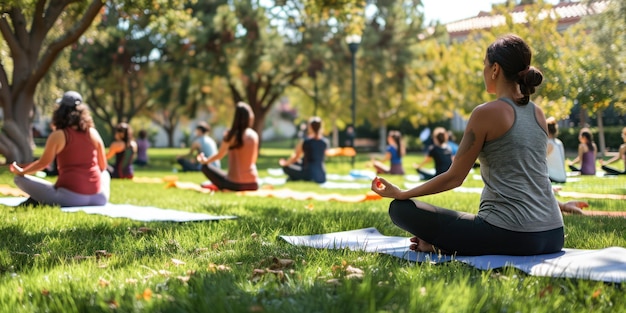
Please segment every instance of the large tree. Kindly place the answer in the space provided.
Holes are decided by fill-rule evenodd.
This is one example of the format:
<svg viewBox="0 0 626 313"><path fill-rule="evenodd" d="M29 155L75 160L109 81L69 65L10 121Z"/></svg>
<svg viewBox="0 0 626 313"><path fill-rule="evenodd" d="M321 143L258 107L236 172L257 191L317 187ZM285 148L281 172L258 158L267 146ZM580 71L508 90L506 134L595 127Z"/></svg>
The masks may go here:
<svg viewBox="0 0 626 313"><path fill-rule="evenodd" d="M3 121L0 137L0 154L4 155L7 162L15 161L22 162L32 161L33 155L32 124L35 105L34 97L37 87L63 49L72 44L85 32L100 12L104 4L102 0L79 1L69 0L48 1L44 0L34 1L18 1L0 2L0 32L10 52L9 57L0 59L0 106L3 112Z"/></svg>

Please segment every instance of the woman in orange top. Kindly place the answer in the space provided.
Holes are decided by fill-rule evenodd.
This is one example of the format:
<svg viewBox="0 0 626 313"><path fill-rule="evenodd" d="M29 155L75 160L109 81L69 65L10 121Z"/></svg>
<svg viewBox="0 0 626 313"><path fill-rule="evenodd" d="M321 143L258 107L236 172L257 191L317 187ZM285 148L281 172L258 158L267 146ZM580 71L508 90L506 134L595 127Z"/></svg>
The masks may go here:
<svg viewBox="0 0 626 313"><path fill-rule="evenodd" d="M33 205L42 204L68 206L105 205L109 198L109 192L110 176L106 170L107 166L104 144L101 137L96 129L87 106L83 104L81 95L74 91L67 91L58 102L58 106L53 114L52 121L55 130L48 137L42 156L37 160L22 167L14 163L10 167L10 171L16 175L14 179L15 184L31 197L20 205ZM58 169L58 178L55 184L31 175L44 169L56 157Z"/></svg>
<svg viewBox="0 0 626 313"><path fill-rule="evenodd" d="M258 154L259 137L255 130L251 128L254 121L254 114L248 104L240 102L237 103L234 117L231 128L226 134L217 153L211 156L206 156L202 153L197 158L198 162L203 164L201 170L214 186L209 188L221 190L231 190L235 191L254 190L258 190L258 174L256 166L256 162ZM220 160L228 153L228 172L226 172L210 164L216 160Z"/></svg>

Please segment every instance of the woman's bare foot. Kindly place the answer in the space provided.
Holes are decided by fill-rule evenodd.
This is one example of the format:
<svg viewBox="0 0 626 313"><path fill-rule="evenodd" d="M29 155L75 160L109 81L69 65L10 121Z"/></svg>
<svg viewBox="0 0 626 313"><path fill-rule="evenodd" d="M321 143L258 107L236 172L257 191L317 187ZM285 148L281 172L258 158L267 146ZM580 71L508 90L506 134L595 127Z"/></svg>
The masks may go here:
<svg viewBox="0 0 626 313"><path fill-rule="evenodd" d="M417 237L413 237L409 240L414 243L412 244L411 244L409 248L414 251L421 252L435 252L435 249L433 245Z"/></svg>

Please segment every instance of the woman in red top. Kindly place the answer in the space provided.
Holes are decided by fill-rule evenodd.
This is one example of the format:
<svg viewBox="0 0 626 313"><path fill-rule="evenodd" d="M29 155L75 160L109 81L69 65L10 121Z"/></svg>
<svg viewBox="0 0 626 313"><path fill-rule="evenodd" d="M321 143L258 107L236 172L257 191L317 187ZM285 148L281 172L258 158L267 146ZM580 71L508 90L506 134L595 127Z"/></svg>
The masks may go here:
<svg viewBox="0 0 626 313"><path fill-rule="evenodd" d="M81 95L74 91L68 91L57 101L58 106L53 114L52 121L55 130L49 135L41 158L26 165L22 168L14 163L10 166L10 171L16 175L14 181L16 185L31 197L21 205L38 204L69 206L105 205L109 198L110 177L106 169L107 165L104 146L101 136L95 128L93 121L87 106L83 104ZM30 175L44 169L56 157L59 175L55 185L43 179Z"/></svg>
<svg viewBox="0 0 626 313"><path fill-rule="evenodd" d="M217 153L211 156L206 156L202 153L197 156L197 161L203 165L201 170L211 182L215 189L223 190L224 189L235 191L258 190L258 175L256 164L258 153L259 138L257 133L251 128L254 121L254 114L248 104L239 101L236 108L232 126L225 136ZM210 164L215 161L221 159L228 154L228 173Z"/></svg>

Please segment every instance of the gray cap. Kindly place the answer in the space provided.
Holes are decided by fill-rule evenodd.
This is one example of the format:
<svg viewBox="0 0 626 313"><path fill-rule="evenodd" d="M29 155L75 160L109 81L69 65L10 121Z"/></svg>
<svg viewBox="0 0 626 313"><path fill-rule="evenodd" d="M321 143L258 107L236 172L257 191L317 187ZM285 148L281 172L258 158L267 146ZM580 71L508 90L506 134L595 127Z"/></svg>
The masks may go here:
<svg viewBox="0 0 626 313"><path fill-rule="evenodd" d="M61 99L57 99L56 103L61 105L70 106L76 106L80 104L82 104L82 97L78 92L74 91L66 91Z"/></svg>

